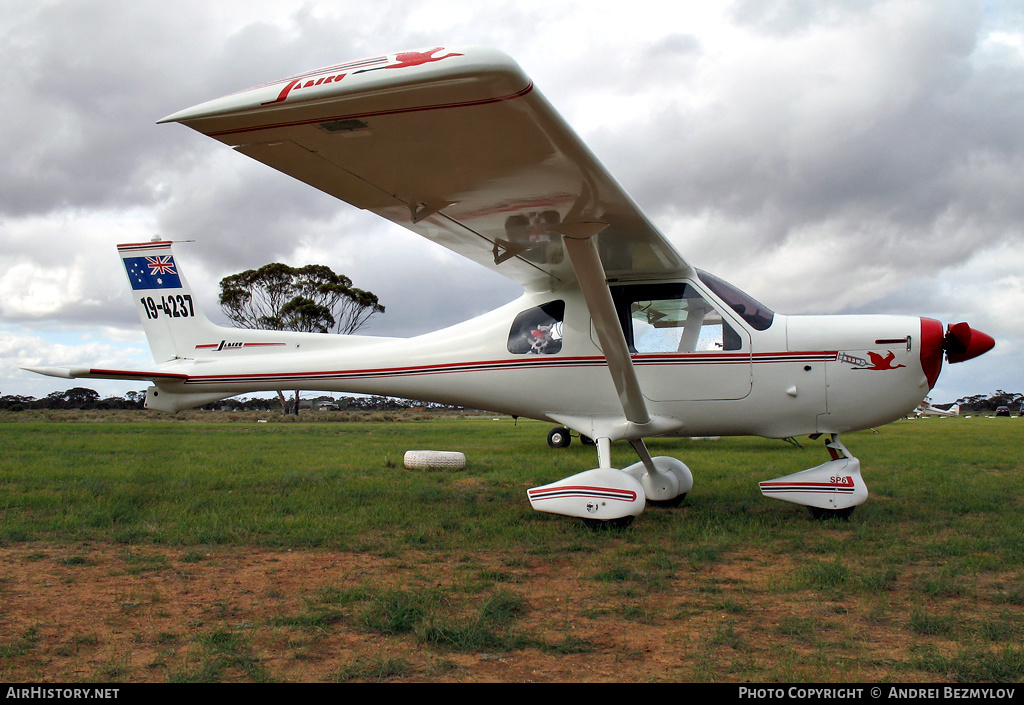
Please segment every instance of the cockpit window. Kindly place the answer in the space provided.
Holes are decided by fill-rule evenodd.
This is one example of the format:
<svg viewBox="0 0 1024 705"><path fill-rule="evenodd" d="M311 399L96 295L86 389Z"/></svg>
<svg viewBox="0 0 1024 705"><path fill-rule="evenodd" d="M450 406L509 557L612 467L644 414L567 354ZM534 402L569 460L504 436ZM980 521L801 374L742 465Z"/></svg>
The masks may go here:
<svg viewBox="0 0 1024 705"><path fill-rule="evenodd" d="M514 319L509 336L507 346L508 351L513 354L555 354L561 351L562 343L562 331L565 307L564 301L557 300L519 313Z"/></svg>
<svg viewBox="0 0 1024 705"><path fill-rule="evenodd" d="M707 272L698 269L697 273L701 281L728 305L752 327L757 330L765 330L771 326L774 318L774 312L745 293L721 279Z"/></svg>
<svg viewBox="0 0 1024 705"><path fill-rule="evenodd" d="M742 349L742 339L716 309L693 286L683 283L632 285L613 288L612 293L628 344L633 353L685 353L734 351Z"/></svg>

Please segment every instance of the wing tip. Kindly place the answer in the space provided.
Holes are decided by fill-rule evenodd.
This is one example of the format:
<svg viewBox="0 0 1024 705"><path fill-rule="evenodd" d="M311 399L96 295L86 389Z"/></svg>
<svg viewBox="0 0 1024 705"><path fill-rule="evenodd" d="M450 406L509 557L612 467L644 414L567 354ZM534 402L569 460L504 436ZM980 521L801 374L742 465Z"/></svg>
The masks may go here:
<svg viewBox="0 0 1024 705"><path fill-rule="evenodd" d="M225 115L257 112L299 102L323 101L379 89L389 89L399 85L459 74L467 70L475 73L486 71L514 74L529 86L530 81L516 61L506 53L498 49L478 46L450 47L443 46L395 53L374 58L347 62L266 83L178 111L158 120L155 124L182 123L187 125L191 122ZM379 69L402 69L379 73ZM455 66L445 60L457 59ZM406 75L410 68L414 73Z"/></svg>

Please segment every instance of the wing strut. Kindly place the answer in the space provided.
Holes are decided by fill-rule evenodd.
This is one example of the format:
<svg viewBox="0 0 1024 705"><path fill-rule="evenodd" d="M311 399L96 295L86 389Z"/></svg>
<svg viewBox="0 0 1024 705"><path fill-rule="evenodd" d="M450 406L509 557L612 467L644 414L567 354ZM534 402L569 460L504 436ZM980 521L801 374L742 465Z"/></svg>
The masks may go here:
<svg viewBox="0 0 1024 705"><path fill-rule="evenodd" d="M618 318L607 282L607 278L594 241L594 233L588 237L563 236L564 244L594 323L596 330L614 385L627 420L641 426L648 424L651 420L632 362L623 331Z"/></svg>

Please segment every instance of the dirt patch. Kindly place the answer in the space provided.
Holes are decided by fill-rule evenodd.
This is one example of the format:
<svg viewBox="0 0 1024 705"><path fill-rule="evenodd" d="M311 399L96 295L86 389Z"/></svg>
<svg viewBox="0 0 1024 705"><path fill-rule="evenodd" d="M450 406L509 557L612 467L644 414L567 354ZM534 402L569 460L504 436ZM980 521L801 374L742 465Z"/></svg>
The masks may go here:
<svg viewBox="0 0 1024 705"><path fill-rule="evenodd" d="M440 558L428 555L386 557L327 550L269 550L238 547L198 548L132 547L90 544L61 546L24 545L0 547L0 678L18 682L164 682L170 680L264 680L298 682L349 680L510 682L608 682L762 680L875 680L905 656L901 625L875 601L852 601L779 588L788 566L763 563L754 553L702 567L678 566L659 573L626 563L610 571L585 553L556 557L517 557L472 553ZM428 596L453 620L471 621L481 596L499 593L519 595L525 604L508 630L525 637L521 643L467 651L424 642L422 634L371 629L356 617L375 596L390 590ZM359 594L362 602L331 601L343 594ZM834 643L843 645L838 659L825 658Z"/></svg>

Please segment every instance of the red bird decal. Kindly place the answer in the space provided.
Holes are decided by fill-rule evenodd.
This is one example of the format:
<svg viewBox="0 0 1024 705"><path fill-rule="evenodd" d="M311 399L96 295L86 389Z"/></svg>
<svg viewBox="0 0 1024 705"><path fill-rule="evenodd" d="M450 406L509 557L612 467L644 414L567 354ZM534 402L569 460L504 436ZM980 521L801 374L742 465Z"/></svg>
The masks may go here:
<svg viewBox="0 0 1024 705"><path fill-rule="evenodd" d="M888 351L888 354L884 357L877 353L873 352L867 352L872 364L872 366L863 369L883 371L896 369L906 367L902 364L893 366L892 362L896 356L892 351Z"/></svg>
<svg viewBox="0 0 1024 705"><path fill-rule="evenodd" d="M426 52L403 52L396 55L396 59L398 63L389 65L383 68L391 69L418 66L427 63L439 61L449 57L462 56L462 54L454 53L449 53L444 56L437 57L431 56L436 52L441 51L444 47L438 47Z"/></svg>

